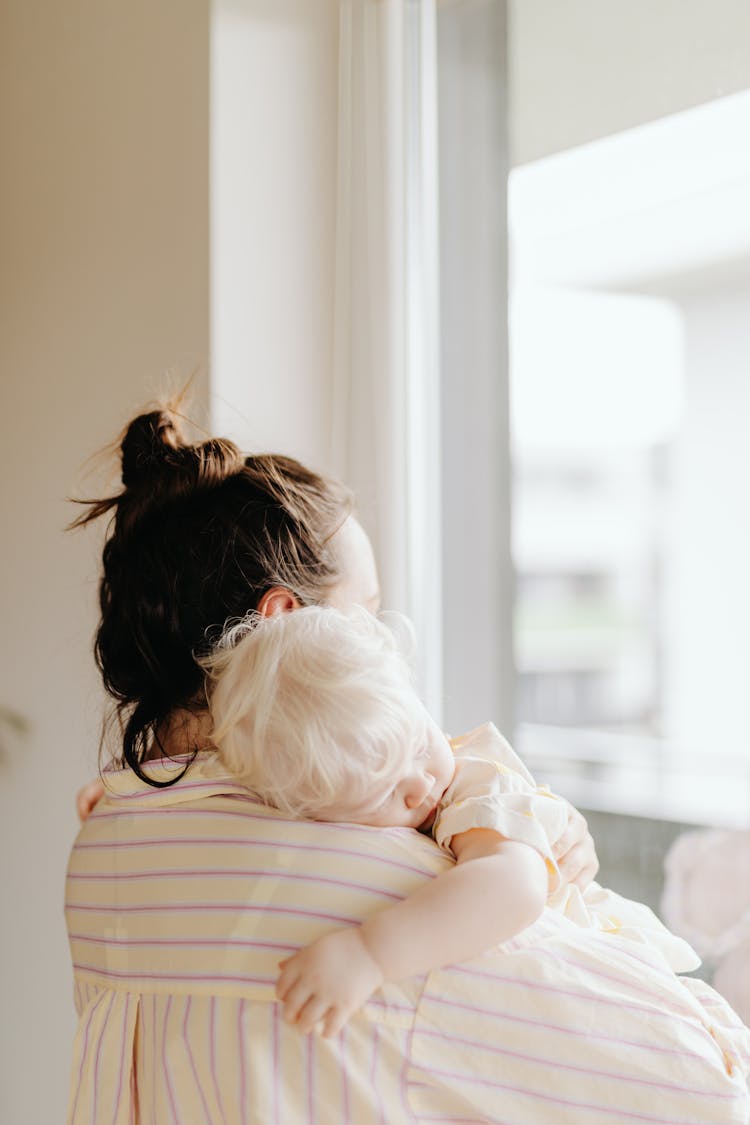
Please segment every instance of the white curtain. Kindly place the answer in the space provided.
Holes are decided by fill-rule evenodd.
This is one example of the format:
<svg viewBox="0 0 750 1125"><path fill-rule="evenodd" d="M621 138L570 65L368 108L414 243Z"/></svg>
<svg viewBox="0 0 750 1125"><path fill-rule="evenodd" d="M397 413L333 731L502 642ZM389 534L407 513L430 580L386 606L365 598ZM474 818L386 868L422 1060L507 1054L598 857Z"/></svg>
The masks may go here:
<svg viewBox="0 0 750 1125"><path fill-rule="evenodd" d="M402 610L414 621L418 639L418 680L425 702L439 721L441 710L441 568L439 432L438 209L436 34L435 0L340 0L338 159L333 460L337 473L356 490L360 518L373 541L381 575L384 607Z"/></svg>

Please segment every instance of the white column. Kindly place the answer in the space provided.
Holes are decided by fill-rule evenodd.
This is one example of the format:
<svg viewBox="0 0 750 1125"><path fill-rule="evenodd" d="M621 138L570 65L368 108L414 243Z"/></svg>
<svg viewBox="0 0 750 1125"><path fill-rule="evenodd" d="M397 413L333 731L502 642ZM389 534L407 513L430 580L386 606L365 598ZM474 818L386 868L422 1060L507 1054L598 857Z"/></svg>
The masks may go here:
<svg viewBox="0 0 750 1125"><path fill-rule="evenodd" d="M512 650L513 577L510 552L510 478L508 416L506 181L509 167L507 125L506 6L504 0L469 0L439 7L438 29L443 435L442 442L445 726L454 733L491 717L509 732L513 723L514 672Z"/></svg>

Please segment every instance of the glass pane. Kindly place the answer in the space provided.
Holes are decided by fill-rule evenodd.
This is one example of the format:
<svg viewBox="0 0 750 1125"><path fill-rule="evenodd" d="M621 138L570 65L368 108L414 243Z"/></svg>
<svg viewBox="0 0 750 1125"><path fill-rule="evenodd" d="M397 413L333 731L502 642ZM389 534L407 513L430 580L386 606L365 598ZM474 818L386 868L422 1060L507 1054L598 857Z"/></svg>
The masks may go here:
<svg viewBox="0 0 750 1125"><path fill-rule="evenodd" d="M599 848L603 882L660 910L666 854L678 838L683 839L671 863L680 880L694 873L698 925L688 933L706 959L704 974L728 972L724 945L750 901L738 903L734 890L750 870L750 656L750 531L745 493L750 474L750 386L744 357L750 352L750 224L743 216L750 187L750 159L737 151L738 126L750 130L750 95L739 95L515 170L510 180L511 290L510 336L513 475L513 551L516 575L517 746L535 774L584 810ZM701 932L702 918L720 919L716 936ZM677 916L687 900L674 893L666 904ZM750 999L730 995L745 1017L750 1019Z"/></svg>

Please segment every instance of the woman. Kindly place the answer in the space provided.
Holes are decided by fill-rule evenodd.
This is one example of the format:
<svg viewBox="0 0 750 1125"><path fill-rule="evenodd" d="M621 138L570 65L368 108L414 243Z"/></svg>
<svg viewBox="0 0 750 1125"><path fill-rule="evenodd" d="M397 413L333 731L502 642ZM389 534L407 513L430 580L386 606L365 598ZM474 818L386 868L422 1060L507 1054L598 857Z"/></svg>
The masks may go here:
<svg viewBox="0 0 750 1125"><path fill-rule="evenodd" d="M122 442L122 493L89 505L78 526L111 512L114 516L104 550L96 655L106 688L116 701L123 736L117 767L105 773L107 792L87 819L73 849L68 876L66 908L79 1017L68 1120L72 1122L393 1122L435 1119L488 1120L497 1115L497 1035L507 1036L508 1013L492 1011L492 980L480 982L482 1005L473 1004L459 972L443 974L435 992L420 977L383 988L335 1041L305 1038L281 1022L274 996L278 960L334 926L361 921L385 902L405 896L449 864L432 842L407 829L381 830L285 820L223 774L209 748L202 673L195 658L206 651L225 622L254 608L265 617L311 603L379 607L377 576L369 540L353 517L350 492L284 456L244 456L227 440L185 443L175 415L166 410L141 415L129 425ZM561 871L583 886L596 873L596 857L582 817L571 809L568 829L558 847ZM542 1112L529 1092L531 1121Z"/></svg>

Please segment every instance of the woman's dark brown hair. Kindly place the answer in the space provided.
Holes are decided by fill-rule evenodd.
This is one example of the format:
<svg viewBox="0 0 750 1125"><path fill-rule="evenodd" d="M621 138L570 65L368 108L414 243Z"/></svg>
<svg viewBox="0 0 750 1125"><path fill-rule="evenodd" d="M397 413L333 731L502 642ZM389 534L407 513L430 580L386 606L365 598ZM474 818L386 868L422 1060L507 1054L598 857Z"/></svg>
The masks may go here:
<svg viewBox="0 0 750 1125"><path fill-rule="evenodd" d="M286 587L303 605L319 602L339 575L330 540L352 509L351 495L345 488L310 471L294 459L270 454L245 457L232 442L219 438L192 444L186 441L177 416L166 408L137 416L127 427L121 442L122 492L105 500L83 501L87 509L70 526L82 526L108 513L113 514L106 536L100 592L101 617L94 650L106 689L114 697L123 732L122 760L143 780L155 785L141 767L159 741L159 730L176 711L204 709L203 674L195 658L205 654L228 620L237 619L256 607L264 592L276 586Z"/></svg>

